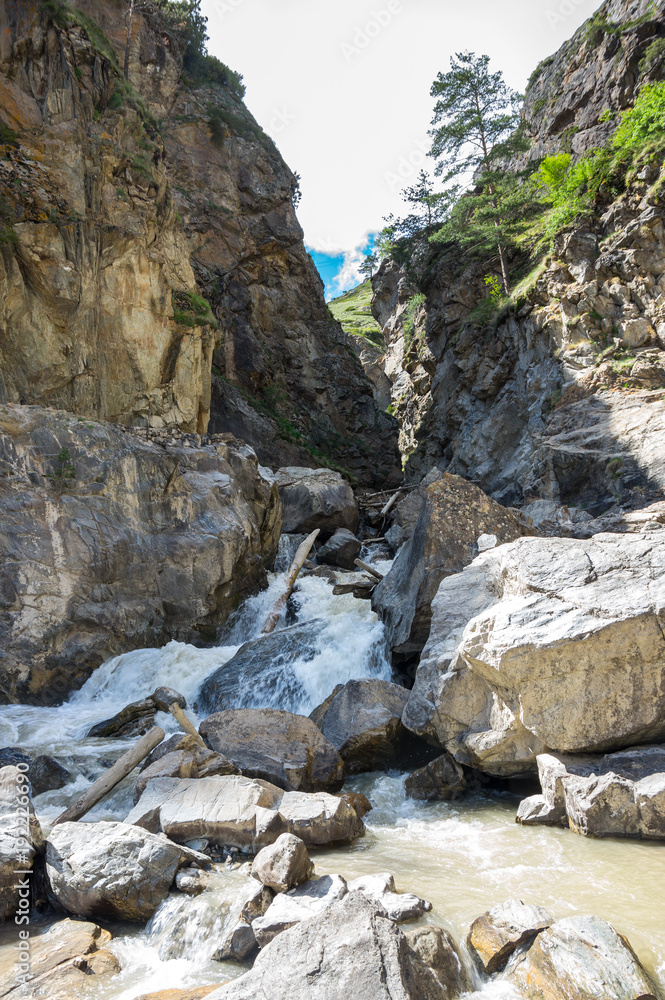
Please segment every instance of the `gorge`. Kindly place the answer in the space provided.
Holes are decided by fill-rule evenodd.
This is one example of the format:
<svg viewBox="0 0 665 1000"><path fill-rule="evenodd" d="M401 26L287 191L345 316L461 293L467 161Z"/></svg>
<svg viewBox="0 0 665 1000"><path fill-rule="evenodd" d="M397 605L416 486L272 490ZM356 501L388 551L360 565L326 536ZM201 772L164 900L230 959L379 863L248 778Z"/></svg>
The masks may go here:
<svg viewBox="0 0 665 1000"><path fill-rule="evenodd" d="M128 21L124 0L0 0L0 920L0 996L18 1000L196 1000L200 998L446 1000L478 994L503 1000L661 1000L665 995L665 456L665 106L621 177L548 235L535 230L509 248L512 290L498 302L491 295L498 260L422 237L388 252L370 282L329 306L297 218L298 180L244 104L241 77L193 43L179 5L137 3ZM533 173L545 158L566 155L569 169L611 144L624 115L665 84L665 0L608 0L532 77L521 112L529 147L509 168ZM80 802L138 740L153 740L136 767L79 816ZM312 546L272 632L267 624L304 540Z"/></svg>

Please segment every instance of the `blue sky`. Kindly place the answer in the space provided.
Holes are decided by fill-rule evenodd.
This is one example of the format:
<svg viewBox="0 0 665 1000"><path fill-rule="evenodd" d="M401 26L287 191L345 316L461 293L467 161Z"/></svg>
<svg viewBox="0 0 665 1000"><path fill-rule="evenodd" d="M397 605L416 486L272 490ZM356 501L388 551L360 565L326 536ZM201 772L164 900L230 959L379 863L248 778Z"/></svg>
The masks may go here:
<svg viewBox="0 0 665 1000"><path fill-rule="evenodd" d="M202 10L208 18L209 51L245 77L247 105L266 132L271 135L289 166L301 176L302 200L297 211L307 242L331 296L359 283L358 267L370 235L382 230L384 217L405 211L400 192L413 183L421 167L431 167L428 132L432 115L431 84L439 71L448 69L450 56L465 49L490 55L492 68L502 70L509 85L522 93L535 66L552 53L600 6L600 0L480 0L468 4L452 0L202 0Z"/></svg>

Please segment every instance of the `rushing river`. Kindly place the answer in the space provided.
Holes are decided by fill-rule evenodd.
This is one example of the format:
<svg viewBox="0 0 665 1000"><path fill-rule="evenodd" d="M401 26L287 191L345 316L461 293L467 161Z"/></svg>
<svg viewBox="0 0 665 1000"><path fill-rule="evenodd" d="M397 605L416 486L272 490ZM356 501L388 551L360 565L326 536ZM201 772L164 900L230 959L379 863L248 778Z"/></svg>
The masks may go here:
<svg viewBox="0 0 665 1000"><path fill-rule="evenodd" d="M435 905L427 919L445 925L461 942L471 921L491 906L514 897L546 906L555 918L590 912L609 920L630 941L642 961L665 990L665 844L585 839L563 830L519 828L514 821L518 798L493 791L454 803L425 804L405 799L402 775L373 774L354 779L347 786L365 792L375 808L366 818L368 834L350 847L311 852L318 874L338 872L348 878L380 871L394 872L399 890L417 892ZM51 709L22 706L0 706L0 744L57 756L77 778L64 788L37 796L34 806L45 829L127 746L126 740L85 739L88 728L165 684L183 693L191 709L202 680L233 655L241 643L257 635L284 578L276 573L267 591L247 601L218 648L202 650L173 641L161 650L143 650L119 656L102 665L66 705ZM247 878L247 865L218 865L212 889L194 899L174 892L162 905L146 928L114 927L113 949L124 969L118 976L90 981L88 997L103 1000L128 1000L159 989L221 983L242 973L243 967L211 960ZM292 603L296 621L325 618L326 626L316 659L295 668L300 694L291 708L307 715L339 682L370 676L390 679L382 628L367 602L333 594L331 585L311 575L301 580ZM131 807L134 781L130 776L86 817L87 821L124 818ZM501 982L483 988L487 999L511 996ZM155 722L170 733L178 730L171 716L159 714ZM0 945L9 941L10 927L0 933ZM280 707L278 694L271 707Z"/></svg>

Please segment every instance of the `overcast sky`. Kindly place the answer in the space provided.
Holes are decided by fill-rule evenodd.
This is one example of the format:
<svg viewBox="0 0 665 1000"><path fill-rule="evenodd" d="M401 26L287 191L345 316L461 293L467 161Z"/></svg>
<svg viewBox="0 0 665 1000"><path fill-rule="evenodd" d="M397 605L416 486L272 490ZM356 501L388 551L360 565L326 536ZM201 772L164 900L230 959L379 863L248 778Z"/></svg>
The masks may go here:
<svg viewBox="0 0 665 1000"><path fill-rule="evenodd" d="M400 191L413 181L420 167L434 164L426 155L433 102L428 93L438 71L448 69L451 54L465 49L490 55L493 70L502 70L508 83L522 93L537 62L554 52L600 4L595 0L375 0L202 0L202 9L208 18L209 50L245 77L247 104L263 128L272 136L290 167L301 175L302 199L298 213L310 249L325 280L329 296L358 283L357 265L370 236L382 228L384 216L404 211Z"/></svg>

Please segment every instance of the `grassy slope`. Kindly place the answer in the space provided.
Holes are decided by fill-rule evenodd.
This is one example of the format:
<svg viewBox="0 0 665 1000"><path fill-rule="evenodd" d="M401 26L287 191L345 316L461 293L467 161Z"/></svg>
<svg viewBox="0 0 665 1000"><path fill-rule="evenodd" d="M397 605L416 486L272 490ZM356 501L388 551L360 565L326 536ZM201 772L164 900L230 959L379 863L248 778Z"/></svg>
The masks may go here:
<svg viewBox="0 0 665 1000"><path fill-rule="evenodd" d="M384 345L382 331L379 325L374 319L371 312L372 287L369 281L365 281L360 285L329 303L330 308L334 316L342 325L347 334L365 339L381 349Z"/></svg>

